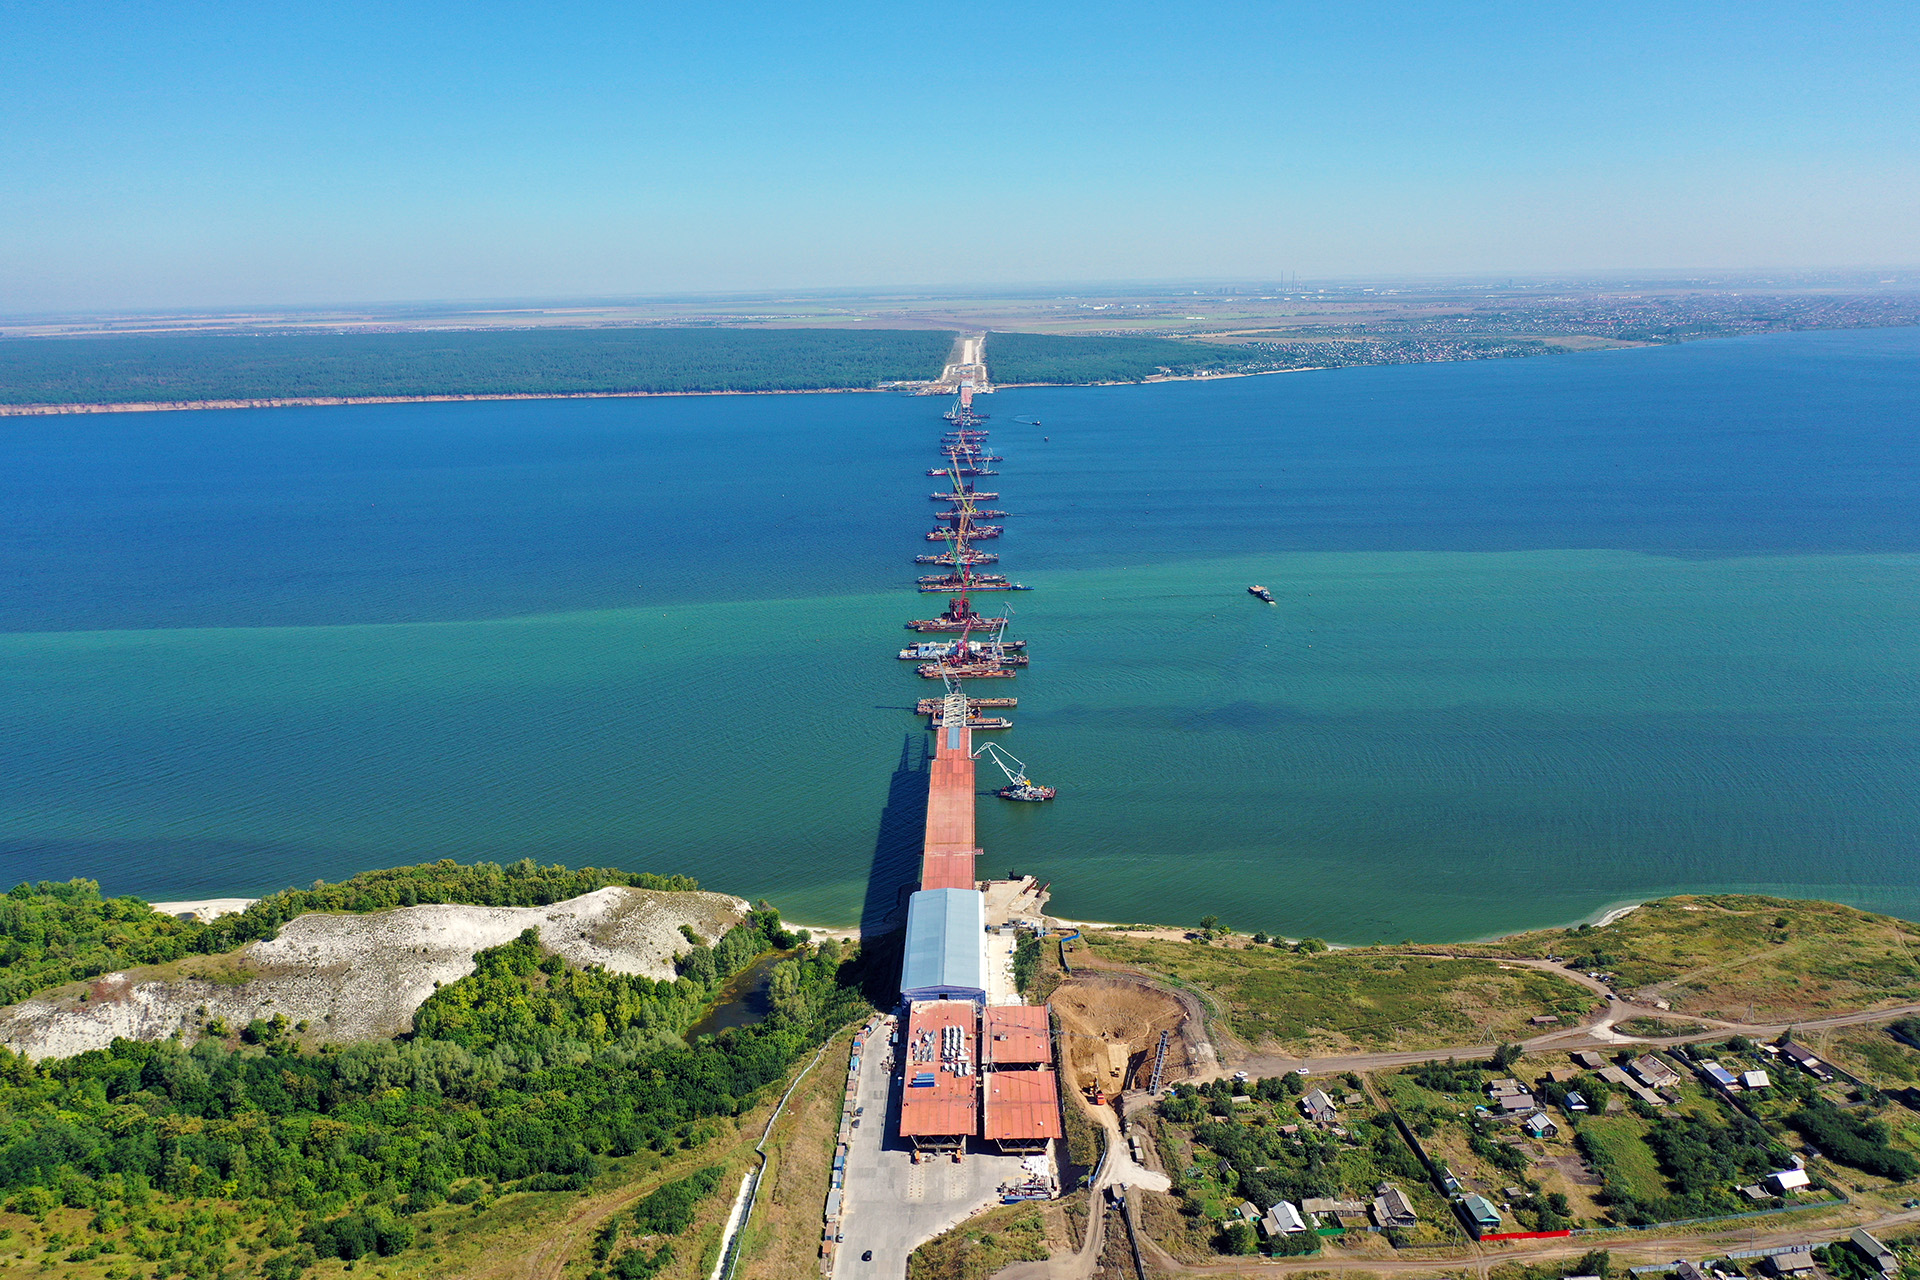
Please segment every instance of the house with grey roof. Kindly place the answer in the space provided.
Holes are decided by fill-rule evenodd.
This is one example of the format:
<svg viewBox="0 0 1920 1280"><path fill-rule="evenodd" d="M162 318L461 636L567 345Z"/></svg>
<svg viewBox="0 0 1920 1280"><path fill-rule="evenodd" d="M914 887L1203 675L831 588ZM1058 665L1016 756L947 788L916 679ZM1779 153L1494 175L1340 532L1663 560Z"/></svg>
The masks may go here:
<svg viewBox="0 0 1920 1280"><path fill-rule="evenodd" d="M1376 1225L1384 1229L1391 1227L1410 1227L1417 1224L1418 1217L1409 1199L1401 1189L1391 1184L1381 1182L1376 1189L1377 1193L1371 1207Z"/></svg>

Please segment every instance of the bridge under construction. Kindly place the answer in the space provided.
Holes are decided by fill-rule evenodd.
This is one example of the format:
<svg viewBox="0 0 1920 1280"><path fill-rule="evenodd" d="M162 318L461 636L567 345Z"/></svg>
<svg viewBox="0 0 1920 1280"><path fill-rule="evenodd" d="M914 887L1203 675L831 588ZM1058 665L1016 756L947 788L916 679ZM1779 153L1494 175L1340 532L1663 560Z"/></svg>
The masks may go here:
<svg viewBox="0 0 1920 1280"><path fill-rule="evenodd" d="M993 1004L989 999L986 896L977 877L975 702L964 693L965 680L1011 676L1027 659L1022 645L1005 641L1006 616L985 620L972 611L973 563L969 550L979 498L966 479L998 457L989 453L970 383L961 383L941 448L947 464L937 470L951 481L949 520L958 592L944 617L961 635L954 647L919 672L944 678L947 693L929 708L936 745L931 760L919 889L909 898L900 990L903 1007L896 1055L901 1100L898 1135L920 1155L945 1152L960 1160L972 1140L989 1143L1002 1152L1044 1152L1063 1132L1048 1009L1020 1004ZM1032 783L1017 760L996 748L983 748L1008 777L998 796L1015 801L1049 800L1055 792ZM976 626L993 638L974 642Z"/></svg>

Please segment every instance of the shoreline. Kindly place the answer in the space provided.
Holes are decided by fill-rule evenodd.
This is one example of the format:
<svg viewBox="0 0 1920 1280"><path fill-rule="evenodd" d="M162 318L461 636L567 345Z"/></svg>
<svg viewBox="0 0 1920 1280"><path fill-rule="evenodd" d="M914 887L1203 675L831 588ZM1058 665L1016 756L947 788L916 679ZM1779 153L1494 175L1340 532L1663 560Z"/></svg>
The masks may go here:
<svg viewBox="0 0 1920 1280"><path fill-rule="evenodd" d="M581 400L636 398L677 398L725 396L813 395L854 393L905 394L895 390L871 387L831 387L783 390L743 391L739 390L481 393L378 396L303 396L174 401L0 405L0 417L57 416L78 414L156 412L427 403L455 403L492 401Z"/></svg>
<svg viewBox="0 0 1920 1280"><path fill-rule="evenodd" d="M377 396L298 396L128 402L44 403L0 406L0 417L24 417L90 414L226 410L369 405L513 401L853 394L939 395L945 392L906 392L898 388L869 386L768 390L637 391L462 393ZM991 390L1008 389L1141 386L1173 382L1208 381L1318 371L1345 366L1305 366L1294 368L1200 375L1172 375L1108 382L1042 383L997 383Z"/></svg>

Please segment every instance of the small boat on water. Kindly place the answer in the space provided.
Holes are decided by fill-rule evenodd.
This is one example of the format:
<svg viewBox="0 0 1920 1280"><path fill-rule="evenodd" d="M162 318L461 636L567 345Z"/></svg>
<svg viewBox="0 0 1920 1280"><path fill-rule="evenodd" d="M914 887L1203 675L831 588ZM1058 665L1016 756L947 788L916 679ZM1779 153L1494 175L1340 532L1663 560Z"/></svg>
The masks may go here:
<svg viewBox="0 0 1920 1280"><path fill-rule="evenodd" d="M1248 588L1248 593L1270 604L1276 603L1275 598L1271 592L1263 586L1256 584Z"/></svg>

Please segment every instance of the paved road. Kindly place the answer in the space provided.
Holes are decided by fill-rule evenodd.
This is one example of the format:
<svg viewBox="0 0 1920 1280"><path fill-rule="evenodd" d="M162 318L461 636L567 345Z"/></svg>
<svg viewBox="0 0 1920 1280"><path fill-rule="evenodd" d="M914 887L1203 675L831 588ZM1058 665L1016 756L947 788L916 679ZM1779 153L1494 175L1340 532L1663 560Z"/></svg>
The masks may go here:
<svg viewBox="0 0 1920 1280"><path fill-rule="evenodd" d="M901 1084L878 1035L869 1041L857 1084L856 1104L866 1109L852 1135L843 1189L844 1210L842 1234L833 1272L834 1280L899 1280L907 1274L907 1259L914 1248L997 1202L999 1186L1020 1179L1019 1158L973 1152L957 1165L948 1157L933 1157L914 1165L910 1148L897 1137ZM872 1261L861 1261L862 1252L873 1251Z"/></svg>

